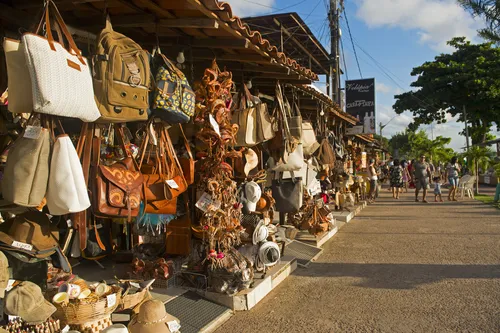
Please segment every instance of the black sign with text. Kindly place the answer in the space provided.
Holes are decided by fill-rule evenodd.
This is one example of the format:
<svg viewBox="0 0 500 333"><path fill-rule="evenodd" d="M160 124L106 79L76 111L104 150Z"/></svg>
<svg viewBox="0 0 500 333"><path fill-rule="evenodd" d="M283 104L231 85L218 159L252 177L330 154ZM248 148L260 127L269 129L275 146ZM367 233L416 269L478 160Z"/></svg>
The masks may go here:
<svg viewBox="0 0 500 333"><path fill-rule="evenodd" d="M358 118L363 125L363 134L371 134L375 133L375 126L376 122L375 117L375 79L371 79L349 80L345 82L346 100L346 112L351 115Z"/></svg>

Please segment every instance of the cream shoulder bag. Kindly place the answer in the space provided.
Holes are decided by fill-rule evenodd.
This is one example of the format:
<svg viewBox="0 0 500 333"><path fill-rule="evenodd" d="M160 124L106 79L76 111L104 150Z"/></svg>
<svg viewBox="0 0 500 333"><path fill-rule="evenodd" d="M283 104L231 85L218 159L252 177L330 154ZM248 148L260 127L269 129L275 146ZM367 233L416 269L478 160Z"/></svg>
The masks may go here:
<svg viewBox="0 0 500 333"><path fill-rule="evenodd" d="M55 215L62 215L84 211L91 205L81 163L74 146L68 135L64 134L57 137L53 147L50 169L50 174L48 182L48 187L46 196L47 204L50 214Z"/></svg>
<svg viewBox="0 0 500 333"><path fill-rule="evenodd" d="M47 38L36 34L27 33L22 36L22 42L26 58L26 65L30 74L32 87L33 111L39 113L76 118L86 122L92 122L100 118L100 113L95 102L91 74L87 62L76 45L53 1L47 0L45 7L44 15L36 31L37 34L41 29L43 20L46 28ZM69 44L68 50L58 42L54 41L51 30L50 11L54 14L56 22Z"/></svg>
<svg viewBox="0 0 500 333"><path fill-rule="evenodd" d="M29 71L26 65L26 58L24 49L24 45L20 41L7 38L5 38L3 42L3 46L5 54L8 80L8 87L9 93L8 102L8 111L15 113L31 113L33 109L32 92L31 80Z"/></svg>

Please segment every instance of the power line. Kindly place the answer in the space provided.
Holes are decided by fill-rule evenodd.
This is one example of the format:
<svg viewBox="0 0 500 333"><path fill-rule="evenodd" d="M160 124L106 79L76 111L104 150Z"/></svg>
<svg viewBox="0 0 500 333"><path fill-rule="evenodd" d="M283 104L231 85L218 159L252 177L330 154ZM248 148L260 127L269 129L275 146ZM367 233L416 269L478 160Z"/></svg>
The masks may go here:
<svg viewBox="0 0 500 333"><path fill-rule="evenodd" d="M245 2L261 6L267 8L275 10L268 13L263 14L266 15L268 15L280 12L287 9L294 7L306 2L307 0L303 0L291 5L287 6L283 8L278 8L270 6L253 1L249 0L242 0Z"/></svg>
<svg viewBox="0 0 500 333"><path fill-rule="evenodd" d="M316 4L311 11L303 20L304 21L306 21L316 9L319 5L321 2L321 0L318 0ZM287 41L294 36L295 33L291 33L293 34L290 34L283 44L286 44Z"/></svg>
<svg viewBox="0 0 500 333"><path fill-rule="evenodd" d="M344 68L347 81L349 78L347 68L347 64L345 59L345 55L343 43L343 38L340 39L340 40L342 56L343 60Z"/></svg>
<svg viewBox="0 0 500 333"><path fill-rule="evenodd" d="M361 78L363 78L363 77L359 63L358 57L353 38L350 27L348 19L348 16L346 11L344 7L344 17L346 21L347 25L348 31L352 45L356 61L359 72Z"/></svg>

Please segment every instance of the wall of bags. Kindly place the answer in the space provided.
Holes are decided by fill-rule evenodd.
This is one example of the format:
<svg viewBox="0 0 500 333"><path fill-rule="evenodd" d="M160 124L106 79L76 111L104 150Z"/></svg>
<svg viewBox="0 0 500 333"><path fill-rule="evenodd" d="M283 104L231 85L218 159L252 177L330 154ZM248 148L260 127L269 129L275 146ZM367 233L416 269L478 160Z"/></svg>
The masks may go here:
<svg viewBox="0 0 500 333"><path fill-rule="evenodd" d="M333 220L328 207L343 208L354 182L348 172L355 153L349 153L339 132L328 129L325 122L319 126L303 118L298 93L277 82L274 96L261 99L244 84L235 85L230 70L221 70L214 60L195 84L186 79L185 73L157 49L150 54L135 41L114 30L109 16L97 40L94 54L83 54L73 39L54 3L48 0L35 33L24 34L20 40L5 39L3 43L6 68L1 82L8 78L8 87L2 95L1 151L0 169L2 173L0 208L4 222L24 212L36 210L52 216L52 225L60 231L59 246L63 257L98 259L114 254L115 261L132 262L131 274L138 278L168 279L184 262L190 271L207 276L208 286L219 292L231 294L250 286L256 273L276 264L281 256L279 244L287 240L279 225L288 223L314 234L321 234L333 227ZM11 235L0 241L2 247L36 256L43 250ZM157 258L175 258L168 262Z"/></svg>

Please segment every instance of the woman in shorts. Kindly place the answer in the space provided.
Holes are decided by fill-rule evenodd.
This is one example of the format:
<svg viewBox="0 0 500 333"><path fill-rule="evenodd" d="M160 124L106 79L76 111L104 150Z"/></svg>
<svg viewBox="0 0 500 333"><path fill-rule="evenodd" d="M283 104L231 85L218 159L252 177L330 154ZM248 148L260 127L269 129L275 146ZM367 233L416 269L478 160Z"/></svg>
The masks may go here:
<svg viewBox="0 0 500 333"><path fill-rule="evenodd" d="M448 198L449 201L457 201L456 196L457 189L459 184L459 174L461 170L460 166L457 161L458 161L457 157L455 155L448 164L446 168L446 171L445 178L447 178L451 186L449 191Z"/></svg>

